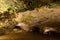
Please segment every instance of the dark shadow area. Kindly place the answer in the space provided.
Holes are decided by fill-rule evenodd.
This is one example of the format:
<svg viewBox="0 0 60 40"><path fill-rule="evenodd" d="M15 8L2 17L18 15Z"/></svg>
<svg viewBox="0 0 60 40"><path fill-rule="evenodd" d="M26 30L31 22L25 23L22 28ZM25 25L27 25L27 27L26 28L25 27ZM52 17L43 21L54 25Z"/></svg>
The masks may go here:
<svg viewBox="0 0 60 40"><path fill-rule="evenodd" d="M39 34L40 33L40 29L37 27L33 27L32 32L34 34Z"/></svg>
<svg viewBox="0 0 60 40"><path fill-rule="evenodd" d="M45 34L42 32L40 32L40 29L36 27L35 26L32 32L30 33L35 34L46 36L49 36L60 37L60 32L56 31L50 31Z"/></svg>
<svg viewBox="0 0 60 40"><path fill-rule="evenodd" d="M14 29L20 29L21 30L20 26L15 26Z"/></svg>
<svg viewBox="0 0 60 40"><path fill-rule="evenodd" d="M46 32L48 33L43 35L50 36L60 37L60 33L58 32L52 31L48 31L50 32Z"/></svg>
<svg viewBox="0 0 60 40"><path fill-rule="evenodd" d="M33 9L38 8L44 6L45 6L49 7L53 5L50 5L53 3L60 4L58 3L60 0L22 0L20 0L25 2L23 3L25 3L27 7L26 10L35 10Z"/></svg>
<svg viewBox="0 0 60 40"><path fill-rule="evenodd" d="M5 30L2 28L0 28L0 36L5 35Z"/></svg>

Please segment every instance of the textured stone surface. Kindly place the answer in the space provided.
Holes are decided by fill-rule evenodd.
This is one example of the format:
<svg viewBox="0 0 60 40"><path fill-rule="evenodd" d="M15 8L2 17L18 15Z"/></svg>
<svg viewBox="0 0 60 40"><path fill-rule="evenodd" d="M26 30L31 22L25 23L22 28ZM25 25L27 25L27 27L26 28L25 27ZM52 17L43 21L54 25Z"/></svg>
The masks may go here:
<svg viewBox="0 0 60 40"><path fill-rule="evenodd" d="M25 29L29 29L33 27L34 26L39 25L37 27L41 28L41 26L43 26L42 28L44 28L44 26L50 27L58 29L59 27L60 29L59 24L60 26L59 22L60 24L60 8L56 7L58 8L48 8L44 7L36 10L30 11L29 11L18 13L16 19L15 20L19 23L26 23L24 24L23 25L28 25L28 28ZM25 26L22 28L24 29L25 27ZM21 25L21 26L22 26L22 25Z"/></svg>

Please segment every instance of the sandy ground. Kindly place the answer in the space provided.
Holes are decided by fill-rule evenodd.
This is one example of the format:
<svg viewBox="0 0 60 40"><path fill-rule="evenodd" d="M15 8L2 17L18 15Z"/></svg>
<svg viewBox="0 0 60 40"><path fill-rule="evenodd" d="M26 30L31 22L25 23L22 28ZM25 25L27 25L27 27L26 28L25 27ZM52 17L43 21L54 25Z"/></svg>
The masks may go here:
<svg viewBox="0 0 60 40"><path fill-rule="evenodd" d="M0 40L60 40L60 35L56 35L55 33L55 35L51 35L51 36L39 34L29 33L24 32L22 33L14 33L6 35L0 36Z"/></svg>

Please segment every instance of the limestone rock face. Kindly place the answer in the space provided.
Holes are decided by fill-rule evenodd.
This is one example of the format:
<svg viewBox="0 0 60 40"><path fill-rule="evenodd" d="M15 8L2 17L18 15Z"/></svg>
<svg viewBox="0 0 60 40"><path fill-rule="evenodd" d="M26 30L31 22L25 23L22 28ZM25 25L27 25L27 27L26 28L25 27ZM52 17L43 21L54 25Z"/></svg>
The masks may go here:
<svg viewBox="0 0 60 40"><path fill-rule="evenodd" d="M6 29L10 29L10 31L13 30L15 26L18 26L21 27L21 29L25 30L25 31L30 31L31 30L32 31L34 27L37 27L42 30L41 31L43 31L45 29L53 30L53 29L56 30L60 32L60 29L59 29L60 27L59 26L60 26L59 22L60 23L60 6L59 7L55 7L55 8L49 8L44 6L44 7L39 7L43 5L46 5L45 1L47 2L46 0L45 1L42 1L42 0L36 0L35 2L34 0L26 0L26 1L23 1L23 0L0 0L0 28L6 28ZM27 9L26 11L24 11L26 7ZM47 1L50 2L50 0ZM56 0L53 0L52 2ZM38 3L36 4L36 2ZM47 3L48 5L49 3ZM34 4L36 4L35 6ZM31 11L30 9L32 9ZM22 13L21 11L23 11ZM52 28L52 29L49 28ZM15 4L17 4L15 5ZM18 12L18 11L20 11ZM45 28L45 27L47 27ZM33 1L33 2L32 1ZM45 4L44 4L45 3ZM38 5L37 4L38 4ZM34 9L34 10L33 10ZM45 32L46 32L46 31Z"/></svg>
<svg viewBox="0 0 60 40"><path fill-rule="evenodd" d="M41 30L44 30L45 26L48 27L48 29L52 28L52 29L57 30L58 29L58 32L60 27L59 26L60 24L59 24L60 23L60 11L59 10L60 10L60 8L52 8L50 9L45 7L44 8L41 8L37 10L33 10L33 11L20 12L20 13L19 12L15 20L18 22L18 24L20 24L20 26L23 26L22 29L26 30L27 29L31 30L33 27L37 27L40 28ZM26 29L25 26L23 26L23 25L28 25ZM19 23L23 23L23 25ZM20 15L20 16L19 16Z"/></svg>

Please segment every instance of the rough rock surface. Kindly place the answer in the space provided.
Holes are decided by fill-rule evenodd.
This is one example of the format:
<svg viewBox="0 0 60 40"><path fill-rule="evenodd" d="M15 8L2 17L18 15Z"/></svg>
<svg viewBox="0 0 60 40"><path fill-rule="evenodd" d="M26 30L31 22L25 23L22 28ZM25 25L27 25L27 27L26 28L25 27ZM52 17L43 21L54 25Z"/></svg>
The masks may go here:
<svg viewBox="0 0 60 40"><path fill-rule="evenodd" d="M49 8L43 7L43 8L32 10L34 11L30 11L22 12L18 13L15 19L16 23L17 21L19 25L17 26L19 26L26 31L30 30L34 27L37 27L43 30L46 26L49 30L49 28L53 28L55 30L60 31L59 27L60 29L59 24L60 26L59 22L60 24L60 8L56 7L57 8ZM24 25L24 26L23 27L23 25Z"/></svg>

